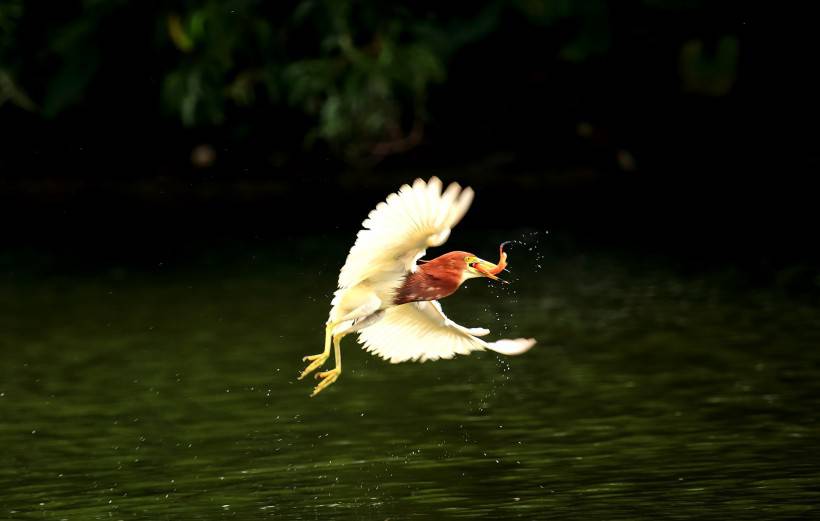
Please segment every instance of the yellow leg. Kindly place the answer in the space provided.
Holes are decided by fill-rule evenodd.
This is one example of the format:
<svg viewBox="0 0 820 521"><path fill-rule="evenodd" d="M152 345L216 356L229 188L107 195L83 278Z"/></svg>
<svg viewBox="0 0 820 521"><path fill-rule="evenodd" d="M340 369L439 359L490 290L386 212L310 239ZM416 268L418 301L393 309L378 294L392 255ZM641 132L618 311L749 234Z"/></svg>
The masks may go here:
<svg viewBox="0 0 820 521"><path fill-rule="evenodd" d="M336 365L334 369L327 371L318 373L314 376L318 379L322 381L315 387L311 397L315 396L337 380L341 373L342 367L341 361L340 346L341 339L344 337L344 334L333 335L333 340L335 355L335 359Z"/></svg>
<svg viewBox="0 0 820 521"><path fill-rule="evenodd" d="M309 361L311 362L305 369L298 378L300 380L315 370L323 365L330 356L330 352L332 333L333 328L337 325L337 322L331 323L329 322L326 326L326 333L323 353L315 355L304 356L303 361Z"/></svg>

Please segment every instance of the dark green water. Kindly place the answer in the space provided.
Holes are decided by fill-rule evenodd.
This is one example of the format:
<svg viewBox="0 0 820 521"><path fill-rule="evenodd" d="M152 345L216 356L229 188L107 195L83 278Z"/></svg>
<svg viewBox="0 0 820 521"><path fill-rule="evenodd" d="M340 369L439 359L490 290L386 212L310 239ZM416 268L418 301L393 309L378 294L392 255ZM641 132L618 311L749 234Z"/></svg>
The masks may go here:
<svg viewBox="0 0 820 521"><path fill-rule="evenodd" d="M346 340L342 378L316 399L307 398L313 382L296 382L302 356L321 351L324 319L343 251L324 256L315 245L296 250L287 266L268 254L237 254L232 260L57 275L9 270L0 289L0 519L405 519L409 518L656 519L749 519L804 518L820 515L820 313L813 307L772 290L739 288L719 275L681 275L661 265L594 254L524 259L524 252L510 254L519 281L507 290L474 281L442 304L451 317L469 326L487 325L497 334L536 336L541 343L523 357L504 359L490 352L434 363L390 365L360 350L352 337Z"/></svg>

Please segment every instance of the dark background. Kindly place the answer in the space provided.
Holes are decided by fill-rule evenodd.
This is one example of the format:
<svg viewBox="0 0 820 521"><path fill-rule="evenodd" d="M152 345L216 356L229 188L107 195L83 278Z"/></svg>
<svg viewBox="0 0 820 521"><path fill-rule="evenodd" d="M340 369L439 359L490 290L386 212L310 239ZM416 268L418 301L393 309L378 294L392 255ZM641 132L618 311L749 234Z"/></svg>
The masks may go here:
<svg viewBox="0 0 820 521"><path fill-rule="evenodd" d="M463 229L549 229L558 245L562 236L587 249L604 246L640 254L662 255L698 270L731 266L753 274L752 279L769 283L788 268L792 288L818 288L814 171L818 162L812 134L793 123L814 112L810 84L782 74L792 53L774 52L769 20L741 2L681 2L669 0L617 2L484 2L467 7L434 3L199 1L167 2L70 1L47 5L13 0L0 5L0 177L0 200L8 259L23 251L49 266L103 266L116 262L151 263L222 244L240 243L266 247L306 235L353 234L370 207L402 183L431 175L473 186L479 195Z"/></svg>

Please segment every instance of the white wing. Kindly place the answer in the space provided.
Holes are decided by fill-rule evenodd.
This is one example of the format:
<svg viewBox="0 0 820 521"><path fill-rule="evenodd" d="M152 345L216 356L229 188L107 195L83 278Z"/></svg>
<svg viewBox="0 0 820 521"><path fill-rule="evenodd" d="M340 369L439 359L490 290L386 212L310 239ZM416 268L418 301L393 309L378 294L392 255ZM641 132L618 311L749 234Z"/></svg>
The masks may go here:
<svg viewBox="0 0 820 521"><path fill-rule="evenodd" d="M473 191L469 187L462 190L458 183L452 183L442 194L442 183L437 177L433 177L426 183L418 178L412 186L404 184L398 192L390 195L369 214L363 225L340 273L338 284L339 288L350 288L378 274L380 279L395 279L398 283L407 272L416 270L416 261L424 255L428 247L440 246L448 239L451 230L466 213L473 199Z"/></svg>
<svg viewBox="0 0 820 521"><path fill-rule="evenodd" d="M520 354L530 349L535 343L535 339L505 339L490 343L484 341L477 337L489 334L488 330L481 328L466 328L457 324L446 317L437 301L423 301L404 304L386 309L384 317L377 322L359 331L359 341L366 350L394 363L409 361L422 361L453 358L456 354L468 354L473 351L487 349L509 355Z"/></svg>

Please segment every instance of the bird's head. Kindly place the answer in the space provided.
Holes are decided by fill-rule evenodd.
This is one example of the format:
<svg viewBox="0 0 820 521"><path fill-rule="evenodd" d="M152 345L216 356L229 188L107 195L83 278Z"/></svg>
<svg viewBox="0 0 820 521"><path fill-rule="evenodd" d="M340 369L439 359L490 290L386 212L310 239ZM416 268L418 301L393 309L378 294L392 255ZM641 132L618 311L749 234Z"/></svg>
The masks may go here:
<svg viewBox="0 0 820 521"><path fill-rule="evenodd" d="M441 287L428 281L419 284L424 290L418 288L408 293L417 296L426 291L438 298L449 295L468 279L483 277L506 283L507 282L496 276L505 269L507 265L506 260L507 256L503 249L506 243L502 243L500 247L500 259L498 264L484 260L471 253L464 251L455 251L447 253L428 261L420 261L419 271L427 276L439 281ZM412 286L419 281L409 277L407 284Z"/></svg>
<svg viewBox="0 0 820 521"><path fill-rule="evenodd" d="M503 271L507 265L507 255L503 249L507 242L500 244L499 251L499 263L495 264L480 258L472 254L467 254L464 259L465 266L463 274L463 280L471 278L484 277L506 283L508 282L496 276Z"/></svg>

